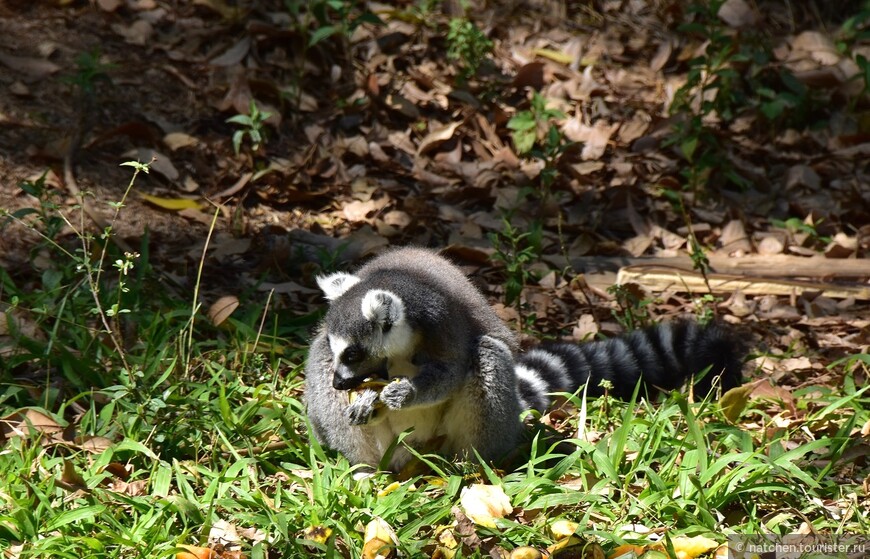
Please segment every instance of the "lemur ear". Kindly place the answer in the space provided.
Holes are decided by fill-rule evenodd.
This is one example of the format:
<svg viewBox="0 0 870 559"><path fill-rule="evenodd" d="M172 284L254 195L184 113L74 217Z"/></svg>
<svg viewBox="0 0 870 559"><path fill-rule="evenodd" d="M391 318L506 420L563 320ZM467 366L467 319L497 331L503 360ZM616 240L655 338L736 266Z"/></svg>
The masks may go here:
<svg viewBox="0 0 870 559"><path fill-rule="evenodd" d="M323 276L318 276L316 279L318 285L323 292L327 300L331 301L336 299L346 292L350 288L361 281L360 277L341 272Z"/></svg>
<svg viewBox="0 0 870 559"><path fill-rule="evenodd" d="M405 312L404 305L401 299L395 294L388 291L375 289L367 292L362 299L361 306L362 313L367 320L378 323L382 326L390 326L404 319Z"/></svg>

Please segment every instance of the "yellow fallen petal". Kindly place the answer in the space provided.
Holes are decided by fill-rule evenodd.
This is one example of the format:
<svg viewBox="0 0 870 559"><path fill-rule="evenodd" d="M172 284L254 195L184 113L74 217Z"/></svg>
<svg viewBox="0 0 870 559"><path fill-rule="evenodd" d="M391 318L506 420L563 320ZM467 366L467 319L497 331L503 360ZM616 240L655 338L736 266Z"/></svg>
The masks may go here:
<svg viewBox="0 0 870 559"><path fill-rule="evenodd" d="M677 536L671 539L674 550L677 555L678 559L693 559L718 547L718 542L703 536L695 536L690 538Z"/></svg>
<svg viewBox="0 0 870 559"><path fill-rule="evenodd" d="M186 551L176 553L176 559L211 559L216 556L215 552L209 548L205 548L186 544L182 544L178 546Z"/></svg>
<svg viewBox="0 0 870 559"><path fill-rule="evenodd" d="M331 529L327 527L317 525L315 526L310 526L303 530L303 538L325 545L332 533Z"/></svg>
<svg viewBox="0 0 870 559"><path fill-rule="evenodd" d="M522 546L516 548L510 552L509 559L542 559L543 557L542 553L538 550L532 547L526 546Z"/></svg>
<svg viewBox="0 0 870 559"><path fill-rule="evenodd" d="M577 531L579 524L565 519L561 519L553 522L550 526L550 532L555 540L559 540L570 537Z"/></svg>
<svg viewBox="0 0 870 559"><path fill-rule="evenodd" d="M395 548L398 543L398 540L392 528L382 518L376 517L366 525L364 536L364 545L362 553L362 559L385 559L395 555Z"/></svg>
<svg viewBox="0 0 870 559"><path fill-rule="evenodd" d="M631 544L622 544L612 550L608 556L608 559L635 559L645 552L645 547Z"/></svg>
<svg viewBox="0 0 870 559"><path fill-rule="evenodd" d="M603 548L595 542L588 541L574 535L568 537L547 548L550 559L573 559L577 558L590 559L605 559Z"/></svg>
<svg viewBox="0 0 870 559"><path fill-rule="evenodd" d="M435 538L437 543L436 548L436 553L432 556L441 559L453 559L459 547L459 543L456 538L451 526L442 525L435 528Z"/></svg>
<svg viewBox="0 0 870 559"><path fill-rule="evenodd" d="M460 504L464 512L475 524L491 528L496 528L494 520L503 517L512 512L513 508L507 496L501 486L479 484L475 484L470 486L463 488L460 497Z"/></svg>
<svg viewBox="0 0 870 559"><path fill-rule="evenodd" d="M397 481L394 481L384 488L377 493L377 497L380 498L384 497L388 495L396 490L401 487L401 483Z"/></svg>

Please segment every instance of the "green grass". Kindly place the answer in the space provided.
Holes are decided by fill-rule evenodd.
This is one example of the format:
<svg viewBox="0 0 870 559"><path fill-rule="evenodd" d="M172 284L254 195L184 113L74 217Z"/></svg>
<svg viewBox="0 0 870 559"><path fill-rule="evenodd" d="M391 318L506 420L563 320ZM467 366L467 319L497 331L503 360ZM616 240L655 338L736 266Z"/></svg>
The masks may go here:
<svg viewBox="0 0 870 559"><path fill-rule="evenodd" d="M70 400L55 413L41 410L61 427L76 426L79 437L68 440L43 422L29 436L10 436L0 457L0 546L24 545L17 557L159 557L172 555L176 543L206 543L210 529L230 525L243 534L242 549L253 557L358 556L362 546L361 527L377 515L395 528L403 554L420 557L432 545L434 527L451 522L461 487L475 479L476 465L457 465L435 459L437 474L408 480L384 496L377 495L394 480L386 473L356 480L346 461L309 442L295 367L279 383L249 384L228 369L202 359L205 378L196 381L171 375L161 382L162 403L121 387L93 391L75 399L85 410L70 423ZM498 523L498 530L478 529L507 550L522 544L544 547L552 543L545 525L559 517L579 521L583 534L599 539L606 548L623 540L616 528L631 523L685 535L704 534L720 540L726 533L795 532L807 521L818 531L867 533L867 509L860 509L861 475L844 456L856 443L850 433L868 420L866 391L849 388L844 395L819 395L804 420L771 434L772 419L759 407L745 412L763 428L754 430L720 421L715 405L691 404L678 394L657 405L608 402L608 413L589 415L588 425L601 438L549 444L534 439L528 463L500 477L489 471L489 481L502 484L516 512ZM328 527L333 534L323 545L304 539L302 531L311 526ZM84 435L107 437L112 444L100 452L88 452ZM809 438L807 430L822 423L825 431ZM270 450L261 450L267 441L283 443ZM833 503L846 513L832 514Z"/></svg>
<svg viewBox="0 0 870 559"><path fill-rule="evenodd" d="M228 543L253 558L360 557L364 526L375 517L383 518L397 533L401 554L410 557L431 556L437 527L452 524L462 487L480 481L502 485L515 510L494 528L476 528L484 544L462 547L456 557L486 557L492 545L509 550L523 544L543 548L553 543L548 527L557 518L577 521L582 535L610 548L639 536L619 530L632 523L673 535L705 535L722 542L729 533L792 533L807 528L837 534L870 532L862 482L869 476L859 433L870 421L870 397L853 382L852 368L866 377L867 355L833 365L834 386L810 386L797 393L795 410L766 400L751 400L736 423L728 422L716 402L691 403L678 393L657 404L573 400L559 420L560 437L552 428L530 428L528 448L518 467L505 472L435 456L425 457L434 472L395 484L390 473L362 476L343 459L312 441L301 401L305 340L318 314L285 319L264 301L249 299L221 327L211 325L191 296L175 296L149 264L147 238L132 269L109 265L122 257L112 248L94 250L96 240L80 232L79 249L64 248L45 232L46 218L59 210L49 207L40 219L17 215L7 227L28 227L45 235L39 250L52 254L52 265L36 279L14 278L0 270L0 304L5 327L0 332L0 413L5 440L0 455L0 548L11 558L48 557L172 557L180 544ZM317 542L307 529L328 528L329 536Z"/></svg>

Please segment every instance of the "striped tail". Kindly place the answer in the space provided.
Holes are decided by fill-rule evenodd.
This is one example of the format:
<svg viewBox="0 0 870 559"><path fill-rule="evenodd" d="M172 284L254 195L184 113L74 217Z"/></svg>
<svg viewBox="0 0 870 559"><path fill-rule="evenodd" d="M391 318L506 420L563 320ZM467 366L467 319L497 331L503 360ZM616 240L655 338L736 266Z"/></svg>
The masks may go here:
<svg viewBox="0 0 870 559"><path fill-rule="evenodd" d="M573 392L588 382L587 394L600 397L604 391L599 385L602 380L609 380L613 386L609 394L621 399L630 399L639 380L642 379L641 395L652 395L661 390L672 390L678 388L691 378L700 377L695 384L694 393L702 398L719 386L723 392L742 383L742 359L744 352L742 345L729 329L717 323L702 326L688 319L659 324L618 337L582 344L559 343L543 344L518 357L516 367L520 397L525 409L545 410L550 403L549 392Z"/></svg>

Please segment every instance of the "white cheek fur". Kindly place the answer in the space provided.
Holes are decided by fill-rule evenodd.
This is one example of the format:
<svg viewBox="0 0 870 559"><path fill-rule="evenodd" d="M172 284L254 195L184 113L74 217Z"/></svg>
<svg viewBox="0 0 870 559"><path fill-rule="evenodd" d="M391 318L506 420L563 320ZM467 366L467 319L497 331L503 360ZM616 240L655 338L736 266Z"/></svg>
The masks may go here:
<svg viewBox="0 0 870 559"><path fill-rule="evenodd" d="M350 341L339 336L330 335L328 337L329 343L333 356L333 362L334 366L337 366L340 356L345 349L350 345Z"/></svg>
<svg viewBox="0 0 870 559"><path fill-rule="evenodd" d="M403 318L394 323L391 329L383 338L383 345L384 353L389 357L405 357L410 358L414 350L415 342L415 332Z"/></svg>

